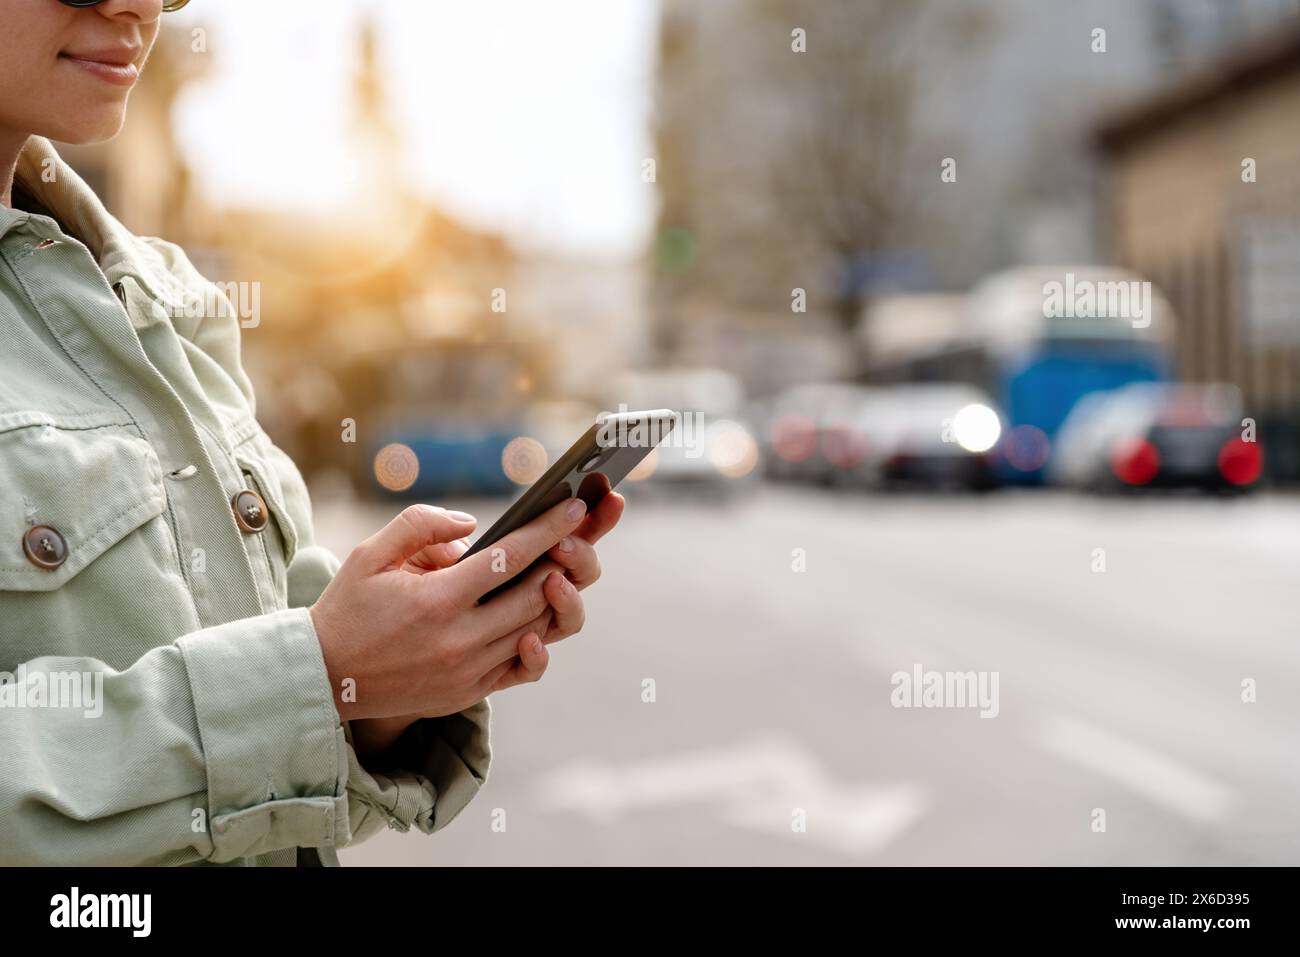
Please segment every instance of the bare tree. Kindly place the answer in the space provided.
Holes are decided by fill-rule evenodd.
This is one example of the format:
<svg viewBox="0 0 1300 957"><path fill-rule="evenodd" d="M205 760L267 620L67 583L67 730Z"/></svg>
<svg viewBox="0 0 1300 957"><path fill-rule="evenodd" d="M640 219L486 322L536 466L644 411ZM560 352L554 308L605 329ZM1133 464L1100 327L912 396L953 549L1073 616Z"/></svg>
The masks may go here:
<svg viewBox="0 0 1300 957"><path fill-rule="evenodd" d="M854 323L860 312L864 284L854 271L923 241L943 228L936 206L941 160L956 153L958 133L928 129L921 122L925 92L940 82L962 46L976 41L986 26L980 7L934 3L930 0L762 0L757 8L760 21L806 31L806 52L796 54L768 43L767 69L786 88L788 135L769 146L770 189L778 219L798 238L799 257L830 272L835 310L846 325Z"/></svg>

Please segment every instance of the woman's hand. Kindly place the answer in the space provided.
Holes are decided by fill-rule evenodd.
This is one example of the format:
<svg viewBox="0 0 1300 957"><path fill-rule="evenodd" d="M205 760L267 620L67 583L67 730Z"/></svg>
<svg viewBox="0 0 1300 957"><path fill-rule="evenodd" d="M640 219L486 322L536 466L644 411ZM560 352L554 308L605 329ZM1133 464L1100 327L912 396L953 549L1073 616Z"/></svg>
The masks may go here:
<svg viewBox="0 0 1300 957"><path fill-rule="evenodd" d="M601 566L593 546L606 534L616 526L624 511L626 501L619 493L611 491L602 498L573 534L550 549L548 557L564 568L568 578L580 592L600 578Z"/></svg>
<svg viewBox="0 0 1300 957"><path fill-rule="evenodd" d="M547 606L539 616L498 640L513 643L515 654L513 659L498 667L499 674L489 693L540 679L549 661L546 645L578 633L585 620L585 612L577 592L595 582L601 574L600 562L593 545L619 522L626 502L618 493L609 493L601 500L591 514L586 516L576 530L549 550L548 561L538 563L526 585L540 575ZM417 713L384 718L354 720L351 724L354 745L360 754L379 751L391 746L409 725L419 718L437 715ZM448 568L470 547L466 538L430 544L406 562L405 568L416 575Z"/></svg>
<svg viewBox="0 0 1300 957"><path fill-rule="evenodd" d="M498 687L507 674L533 676L539 656L524 647L529 663L511 672L530 623L540 621L553 610L547 594L562 600L568 628L574 604L545 580L552 570L543 563L518 584L481 606L477 598L528 568L532 562L580 526L586 511L581 500L573 499L556 506L531 523L503 538L496 546L455 565L426 573L410 562L434 545L456 541L473 530L473 516L418 505L409 507L375 535L355 547L311 610L341 720L413 714L439 716L461 711Z"/></svg>

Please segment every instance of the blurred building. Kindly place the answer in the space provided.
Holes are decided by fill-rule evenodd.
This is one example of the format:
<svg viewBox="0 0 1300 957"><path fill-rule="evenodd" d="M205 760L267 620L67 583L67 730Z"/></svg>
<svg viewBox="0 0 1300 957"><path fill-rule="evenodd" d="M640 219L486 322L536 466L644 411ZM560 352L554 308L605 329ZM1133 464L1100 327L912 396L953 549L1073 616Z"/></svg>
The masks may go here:
<svg viewBox="0 0 1300 957"><path fill-rule="evenodd" d="M662 5L656 120L657 186L661 201L653 294L657 345L669 357L727 365L760 391L773 382L844 374L826 355L846 361L854 374L854 349L843 332L874 299L902 293L965 289L1009 266L1095 261L1099 241L1095 219L1096 157L1087 147L1095 116L1110 103L1130 102L1204 62L1225 45L1277 28L1296 14L1297 0L1090 0L1089 4L1001 0L971 0L967 3L815 0L666 0ZM940 183L940 160L955 160L956 180ZM806 291L807 313L789 308L794 288ZM792 51L795 30L804 32L806 53ZM1093 49L1097 29L1106 32L1105 49ZM749 348L717 351L740 340Z"/></svg>
<svg viewBox="0 0 1300 957"><path fill-rule="evenodd" d="M1179 323L1175 338L1175 359L1179 377L1191 381L1227 381L1238 385L1247 399L1247 411L1267 432L1265 448L1275 474L1297 475L1296 425L1300 424L1300 122L1300 31L1288 30L1265 40L1252 42L1159 94L1109 118L1096 133L1105 164L1103 219L1110 257L1156 281L1170 298Z"/></svg>

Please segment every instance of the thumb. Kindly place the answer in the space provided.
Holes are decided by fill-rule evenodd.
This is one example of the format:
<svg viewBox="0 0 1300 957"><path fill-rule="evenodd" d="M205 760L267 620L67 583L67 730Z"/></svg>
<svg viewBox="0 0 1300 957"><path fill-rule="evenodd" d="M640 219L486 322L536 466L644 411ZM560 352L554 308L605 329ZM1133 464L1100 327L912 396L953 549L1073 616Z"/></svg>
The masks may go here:
<svg viewBox="0 0 1300 957"><path fill-rule="evenodd" d="M451 511L425 504L416 504L407 507L385 526L358 547L373 568L380 569L400 564L429 545L454 541L471 533L476 524L474 517L462 512Z"/></svg>

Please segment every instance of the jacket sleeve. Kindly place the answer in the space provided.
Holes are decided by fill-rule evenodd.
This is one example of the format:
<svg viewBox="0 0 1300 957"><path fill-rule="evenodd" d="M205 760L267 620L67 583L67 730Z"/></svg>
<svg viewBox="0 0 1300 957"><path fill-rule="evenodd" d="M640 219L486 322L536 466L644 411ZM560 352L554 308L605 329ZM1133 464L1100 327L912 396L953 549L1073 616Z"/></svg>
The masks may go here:
<svg viewBox="0 0 1300 957"><path fill-rule="evenodd" d="M404 740L410 768L372 774L360 764L337 714L317 638L307 609L296 608L200 630L147 653L122 672L91 658L45 657L25 662L0 679L0 865L164 865L224 863L294 847L339 848L387 826L433 831L447 823L473 797L487 772L487 702L462 713L412 726ZM67 675L83 676L84 707L49 707L49 691Z"/></svg>
<svg viewBox="0 0 1300 957"><path fill-rule="evenodd" d="M25 662L0 687L0 858L2 864L100 865L222 863L286 848L336 846L350 840L347 749L310 617L305 609L292 609L197 631L151 651L121 672L91 658L45 657ZM82 698L83 708L38 706L37 688L51 688L67 674L81 675L100 691Z"/></svg>
<svg viewBox="0 0 1300 957"><path fill-rule="evenodd" d="M383 764L359 756L352 743L351 724L343 723L349 824L348 835L337 846L360 843L385 828L407 831L413 826L428 835L447 825L473 798L486 780L490 763L490 704L486 698L460 713L435 719L419 719L404 733L398 745L388 751ZM300 543L288 572L289 606L302 609L313 604L335 573L340 563L330 551L312 543L310 516L297 515ZM271 450L284 485L286 502L295 502L294 479L301 485L295 465L276 447ZM307 508L305 488L300 508Z"/></svg>
<svg viewBox="0 0 1300 957"><path fill-rule="evenodd" d="M422 719L406 732L397 753L405 757L401 766L369 771L352 746L350 728L344 728L350 842L360 842L385 827L405 831L414 826L427 834L442 828L464 808L486 780L490 761L490 706L486 698L463 712L437 719ZM285 508L297 532L297 547L288 571L288 603L291 608L305 608L314 603L339 567L338 558L315 543L309 494L297 467L283 451L268 442L269 464L282 488ZM224 374L206 378L220 394L213 397L231 406L242 406L250 417L255 415L256 398L240 359L240 326L233 307L201 318L176 318L176 331ZM186 289L209 288L205 303L223 295L197 272L179 246L152 238L145 240L159 256L159 267Z"/></svg>
<svg viewBox="0 0 1300 957"><path fill-rule="evenodd" d="M385 827L406 831L412 827L429 834L447 825L472 799L486 780L490 761L490 705L485 698L462 712L437 719L421 719L413 724L389 753L399 757L399 763L366 768L369 758L361 759L352 745L351 728L344 723L349 827L349 838L339 845L361 842ZM316 545L302 546L301 542L289 570L289 604L304 607L314 602L339 566L334 554Z"/></svg>

